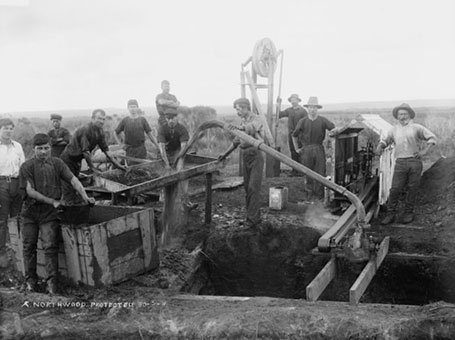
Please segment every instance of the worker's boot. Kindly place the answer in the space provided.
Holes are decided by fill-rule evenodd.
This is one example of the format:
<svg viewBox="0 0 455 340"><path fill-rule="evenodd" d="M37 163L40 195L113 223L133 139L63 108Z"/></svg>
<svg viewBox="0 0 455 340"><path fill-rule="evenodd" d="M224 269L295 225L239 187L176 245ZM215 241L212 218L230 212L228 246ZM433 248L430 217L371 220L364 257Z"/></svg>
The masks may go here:
<svg viewBox="0 0 455 340"><path fill-rule="evenodd" d="M381 225L387 225L393 222L394 222L395 218L395 214L393 213L389 213L380 221Z"/></svg>
<svg viewBox="0 0 455 340"><path fill-rule="evenodd" d="M57 281L56 279L52 278L47 281L47 290L50 295L56 295L58 294Z"/></svg>
<svg viewBox="0 0 455 340"><path fill-rule="evenodd" d="M28 278L26 282L26 286L25 288L27 292L37 292L38 288L37 287L37 280L32 278Z"/></svg>

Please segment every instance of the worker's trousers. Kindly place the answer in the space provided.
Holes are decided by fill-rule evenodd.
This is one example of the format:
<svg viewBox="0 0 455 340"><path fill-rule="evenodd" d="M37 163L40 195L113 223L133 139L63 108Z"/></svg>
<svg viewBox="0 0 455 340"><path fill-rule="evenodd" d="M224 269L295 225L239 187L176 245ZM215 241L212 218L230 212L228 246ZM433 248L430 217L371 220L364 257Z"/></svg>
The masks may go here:
<svg viewBox="0 0 455 340"><path fill-rule="evenodd" d="M20 211L22 203L22 198L19 192L19 180L16 178L6 179L2 178L0 181L0 253L6 250L6 244L8 232L8 228L7 223L8 217L13 217L17 215Z"/></svg>
<svg viewBox="0 0 455 340"><path fill-rule="evenodd" d="M58 272L58 254L59 246L58 242L59 230L59 221L57 220L41 223L36 218L24 217L22 231L24 264L25 274L25 278L36 280L37 276L36 267L37 269L37 249L38 235L41 234L42 247L44 251L44 258L46 274L46 279L57 278Z"/></svg>
<svg viewBox="0 0 455 340"><path fill-rule="evenodd" d="M289 133L288 136L288 140L290 152L292 160L293 160L300 163L300 156L295 149L292 136L292 133Z"/></svg>
<svg viewBox="0 0 455 340"><path fill-rule="evenodd" d="M405 193L405 204L404 208L406 213L413 213L422 171L422 161L413 157L408 158L400 158L396 159L395 166L390 193L387 205L387 211L392 214L397 213L398 204L401 195Z"/></svg>
<svg viewBox="0 0 455 340"><path fill-rule="evenodd" d="M144 143L136 146L128 145L125 146L126 156L141 159L146 159L147 157L147 151ZM127 165L131 165L140 164L140 163L133 161L129 160Z"/></svg>
<svg viewBox="0 0 455 340"><path fill-rule="evenodd" d="M264 157L263 152L254 147L249 147L242 150L243 156L243 168L244 186L246 193L246 208L247 214L246 221L249 223L256 224L260 222L260 212L261 200L260 193L264 167Z"/></svg>
<svg viewBox="0 0 455 340"><path fill-rule="evenodd" d="M304 146L301 152L301 163L308 168L325 177L326 173L326 160L324 146L321 144L314 144L310 145ZM321 198L323 197L323 186L318 182L314 180L307 178L307 184L315 195Z"/></svg>

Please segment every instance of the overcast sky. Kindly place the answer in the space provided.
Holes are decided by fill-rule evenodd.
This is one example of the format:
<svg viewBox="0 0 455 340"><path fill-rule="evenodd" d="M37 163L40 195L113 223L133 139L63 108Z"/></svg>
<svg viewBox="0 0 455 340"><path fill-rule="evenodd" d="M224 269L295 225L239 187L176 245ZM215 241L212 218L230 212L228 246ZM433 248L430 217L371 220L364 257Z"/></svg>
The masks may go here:
<svg viewBox="0 0 455 340"><path fill-rule="evenodd" d="M455 0L383 0L379 1L353 0L210 1L206 0L167 1L71 0L0 0L0 113L11 111L108 107L124 107L129 98L137 98L141 106L153 106L163 78L171 81L171 90L184 105L229 105L240 94L239 81L240 64L250 56L257 40L270 37L278 49L284 49L282 97L286 98L291 93L299 93L304 99L315 94L322 103L393 100L455 98Z"/></svg>

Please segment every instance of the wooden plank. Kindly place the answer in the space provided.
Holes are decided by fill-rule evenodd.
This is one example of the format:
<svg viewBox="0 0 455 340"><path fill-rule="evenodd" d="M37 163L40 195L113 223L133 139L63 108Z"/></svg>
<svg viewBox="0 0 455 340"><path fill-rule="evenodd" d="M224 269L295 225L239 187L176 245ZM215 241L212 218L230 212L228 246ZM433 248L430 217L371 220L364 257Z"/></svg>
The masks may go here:
<svg viewBox="0 0 455 340"><path fill-rule="evenodd" d="M153 209L149 209L142 212L136 214L138 220L138 224L141 231L142 241L142 246L144 257L144 268L149 268L151 263L152 253L152 243L151 226L153 223ZM149 212L152 211L152 214Z"/></svg>
<svg viewBox="0 0 455 340"><path fill-rule="evenodd" d="M103 284L107 285L112 283L112 274L110 269L109 256L107 244L107 238L106 223L98 224L98 225L92 229L92 239L94 258L96 260L96 264L99 268L93 268L93 276L90 277L88 277L88 285L96 285ZM96 278L93 277L96 273Z"/></svg>
<svg viewBox="0 0 455 340"><path fill-rule="evenodd" d="M144 271L144 263L143 258L133 258L131 261L124 262L112 268L112 272L110 278L110 283L115 283L124 281L132 276Z"/></svg>
<svg viewBox="0 0 455 340"><path fill-rule="evenodd" d="M251 93L253 99L253 103L257 110L259 114L258 116L260 117L264 125L264 126L266 141L268 145L274 148L275 146L272 133L268 124L266 115L263 113L262 109L257 92L254 86L255 82L253 82L253 80L248 71L246 71L245 74Z"/></svg>
<svg viewBox="0 0 455 340"><path fill-rule="evenodd" d="M67 266L68 276L74 283L78 283L81 279L81 269L79 255L78 246L78 242L75 230L69 226L64 225L62 228L62 235L64 242L66 260Z"/></svg>
<svg viewBox="0 0 455 340"><path fill-rule="evenodd" d="M207 173L206 176L206 192L205 213L205 223L207 224L211 224L212 214L212 173Z"/></svg>
<svg viewBox="0 0 455 340"><path fill-rule="evenodd" d="M384 259L388 252L390 240L390 236L386 236L381 243L378 251L375 257L369 260L369 261L355 282L350 289L350 304L354 305L358 304L361 297L366 290L368 286Z"/></svg>
<svg viewBox="0 0 455 340"><path fill-rule="evenodd" d="M307 300L312 302L316 301L336 275L336 258L332 257L330 260L318 274L306 288L306 296Z"/></svg>
<svg viewBox="0 0 455 340"><path fill-rule="evenodd" d="M129 231L137 228L138 227L137 223L137 219L135 215L136 214L129 214L124 216L111 220L107 222L107 233L108 237L112 237Z"/></svg>
<svg viewBox="0 0 455 340"><path fill-rule="evenodd" d="M62 253L58 253L58 263L59 267L64 268L66 269L67 267L66 261L66 257L64 252L60 252ZM45 255L44 250L37 250L37 264L41 264L44 265L45 263Z"/></svg>
<svg viewBox="0 0 455 340"><path fill-rule="evenodd" d="M120 265L127 262L131 262L134 259L139 258L144 259L144 254L142 246L141 246L128 253L124 256L115 258L114 260L110 261L109 266L112 268Z"/></svg>

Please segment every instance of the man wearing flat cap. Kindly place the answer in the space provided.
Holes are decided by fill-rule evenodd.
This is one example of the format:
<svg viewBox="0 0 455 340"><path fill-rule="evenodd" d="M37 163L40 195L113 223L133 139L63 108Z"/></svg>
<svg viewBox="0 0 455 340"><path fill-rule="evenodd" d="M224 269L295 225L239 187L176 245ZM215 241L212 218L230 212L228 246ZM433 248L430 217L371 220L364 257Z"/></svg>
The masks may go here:
<svg viewBox="0 0 455 340"><path fill-rule="evenodd" d="M298 153L296 151L292 138L292 134L296 127L298 122L302 119L308 116L308 113L305 108L300 105L301 100L298 94L292 94L288 99L292 106L279 113L279 118L288 118L288 140L291 157L294 161L300 162L300 158Z"/></svg>
<svg viewBox="0 0 455 340"><path fill-rule="evenodd" d="M77 191L85 203L94 203L94 199L88 197L82 185L62 160L56 157L51 157L50 137L46 134L41 133L34 135L33 144L34 157L26 161L20 168L20 186L26 194L21 214L23 223L21 231L23 242L24 265L27 291L36 291L37 277L36 269L37 263L37 247L38 235L40 234L44 250L47 287L49 294L56 294L58 289L57 277L58 273L58 252L59 218L57 208L61 205L62 189L62 183L65 182L72 186L73 190Z"/></svg>
<svg viewBox="0 0 455 340"><path fill-rule="evenodd" d="M394 125L385 138L380 141L376 150L377 154L381 155L384 149L393 144L395 148L395 158L396 160L390 193L387 204L387 214L380 223L385 225L391 223L396 219L399 200L402 193L405 192L404 212L400 222L405 223L409 223L413 221L414 217L414 207L422 170L422 158L436 142L436 138L434 134L422 125L414 123L415 112L408 104L404 103L393 109L392 113L398 124ZM426 146L421 149L421 142L426 142ZM407 185L407 193L405 190Z"/></svg>
<svg viewBox="0 0 455 340"><path fill-rule="evenodd" d="M59 157L69 142L71 137L70 132L65 128L61 127L62 116L58 114L51 114L50 120L52 121L53 129L48 132L48 134L51 139L51 157Z"/></svg>
<svg viewBox="0 0 455 340"><path fill-rule="evenodd" d="M147 151L145 145L145 136L146 134L154 146L158 147L157 141L151 132L151 128L145 117L139 114L140 110L136 99L130 99L127 104L130 115L122 119L118 125L115 131L117 138L124 143L125 146L126 156L141 159L147 159ZM130 161L129 165L135 164L135 161ZM120 137L123 131L124 138Z"/></svg>
<svg viewBox="0 0 455 340"><path fill-rule="evenodd" d="M9 217L13 217L19 214L21 208L22 200L19 189L19 169L25 160L25 156L21 144L12 139L15 125L10 118L1 118L0 121L0 267L7 266L7 260L6 243L8 232L7 221Z"/></svg>
<svg viewBox="0 0 455 340"><path fill-rule="evenodd" d="M91 152L97 147L99 147L109 161L117 168L124 170L127 170L110 156L108 146L105 139L103 128L106 117L105 111L101 109L97 109L92 112L91 122L77 129L60 157L68 166L74 175L78 177L80 172L82 159L84 159L89 167L94 172L98 172L94 167L91 157ZM64 182L63 185L63 193L65 202L69 205L76 205L81 203L81 197L74 192L71 187Z"/></svg>
<svg viewBox="0 0 455 340"><path fill-rule="evenodd" d="M155 99L156 107L159 117L158 122L160 126L166 125L165 111L169 108L176 109L180 106L180 102L177 100L176 96L170 93L170 82L167 80L162 80L161 85L162 93L158 94Z"/></svg>
<svg viewBox="0 0 455 340"><path fill-rule="evenodd" d="M260 192L261 188L265 158L263 152L252 145L237 138L235 138L230 149L218 159L222 160L236 148L239 146L242 150L244 186L246 195L246 218L244 225L248 227L254 227L261 223L261 218L260 213L261 199ZM244 132L250 136L261 141L265 141L265 132L262 120L258 116L251 111L251 105L249 100L245 98L240 98L234 101L233 105L237 112L237 114L241 119L240 127L230 126L229 129L238 129Z"/></svg>
<svg viewBox="0 0 455 340"><path fill-rule="evenodd" d="M326 118L318 115L318 110L323 107L319 105L317 97L309 97L308 103L304 106L308 109L309 115L299 121L293 133L293 142L297 152L301 157L301 164L323 176L326 176L326 158L323 143L326 136L326 131L329 131L329 135L334 136L337 132L334 123L330 121ZM323 188L321 184L311 179L307 179L307 185L311 186L311 192L319 198L323 198Z"/></svg>
<svg viewBox="0 0 455 340"><path fill-rule="evenodd" d="M188 130L177 120L178 113L176 109L172 108L167 108L164 113L166 123L159 126L157 138L160 151L165 164L166 168L170 168L180 151L181 149L185 148L189 138Z"/></svg>

